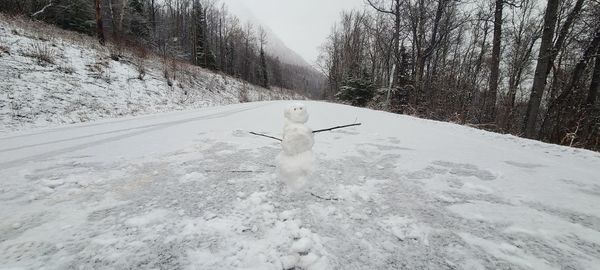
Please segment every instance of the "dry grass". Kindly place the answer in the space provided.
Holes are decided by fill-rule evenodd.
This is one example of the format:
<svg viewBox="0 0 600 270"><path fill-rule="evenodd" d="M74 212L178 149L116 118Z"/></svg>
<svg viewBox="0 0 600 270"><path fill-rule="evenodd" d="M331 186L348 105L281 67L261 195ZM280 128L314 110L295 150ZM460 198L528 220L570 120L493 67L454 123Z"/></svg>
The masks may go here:
<svg viewBox="0 0 600 270"><path fill-rule="evenodd" d="M9 15L0 13L0 22L9 28L13 34L23 36L42 41L51 41L57 43L64 42L99 51L106 52L107 56L111 57L115 57L120 60L124 57L133 58L140 57L140 48L147 51L142 53L144 59L160 59L161 57L154 53L140 46L133 44L120 42L119 44L108 39L106 46L102 46L95 37L73 31L65 30L53 25L48 24L40 21L35 21L26 17Z"/></svg>
<svg viewBox="0 0 600 270"><path fill-rule="evenodd" d="M179 72L180 73L182 68L185 68L185 65L182 66L182 63L176 60L171 58L163 57L162 62L162 69L164 78L167 80L167 84L172 87L179 76Z"/></svg>
<svg viewBox="0 0 600 270"><path fill-rule="evenodd" d="M63 73L67 74L71 74L75 73L75 69L73 67L64 65L62 65L58 67L58 70Z"/></svg>
<svg viewBox="0 0 600 270"><path fill-rule="evenodd" d="M33 58L37 60L38 64L44 66L49 64L52 65L56 64L56 57L58 57L58 52L51 46L44 42L37 42L32 44L22 55Z"/></svg>
<svg viewBox="0 0 600 270"><path fill-rule="evenodd" d="M111 83L112 79L110 74L109 67L110 66L109 59L108 57L98 52L95 56L95 60L93 64L87 65L87 68L89 72L90 77L97 79L103 80L108 83Z"/></svg>
<svg viewBox="0 0 600 270"><path fill-rule="evenodd" d="M96 38L82 33L62 29L56 26L40 21L36 21L26 17L20 16L13 16L0 13L0 21L4 24L8 26L15 35L27 36L44 41L49 41L64 40L71 44L76 44L88 47L95 45L101 46L98 42Z"/></svg>
<svg viewBox="0 0 600 270"><path fill-rule="evenodd" d="M148 56L149 53L147 49L143 47L142 47L137 46L133 51L134 55L133 64L135 68L138 73L138 75L137 79L142 80L144 80L144 78L147 72L146 63L147 65L146 60Z"/></svg>
<svg viewBox="0 0 600 270"><path fill-rule="evenodd" d="M248 92L247 85L244 83L243 87L241 88L239 92L239 96L238 98L240 103L245 103L250 101L249 95Z"/></svg>

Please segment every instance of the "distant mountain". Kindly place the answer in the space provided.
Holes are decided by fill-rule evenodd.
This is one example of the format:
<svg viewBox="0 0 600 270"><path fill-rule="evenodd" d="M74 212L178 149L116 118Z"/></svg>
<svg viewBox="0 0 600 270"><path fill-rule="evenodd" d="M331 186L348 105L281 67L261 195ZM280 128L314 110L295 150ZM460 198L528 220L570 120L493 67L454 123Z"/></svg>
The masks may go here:
<svg viewBox="0 0 600 270"><path fill-rule="evenodd" d="M252 23L256 29L261 26L265 31L268 39L266 47L267 53L275 57L279 57L280 60L285 63L314 69L313 65L309 63L301 56L293 50L286 46L286 44L266 25L258 18L239 0L221 0L222 3L225 3L228 10L239 18L243 23L248 22Z"/></svg>

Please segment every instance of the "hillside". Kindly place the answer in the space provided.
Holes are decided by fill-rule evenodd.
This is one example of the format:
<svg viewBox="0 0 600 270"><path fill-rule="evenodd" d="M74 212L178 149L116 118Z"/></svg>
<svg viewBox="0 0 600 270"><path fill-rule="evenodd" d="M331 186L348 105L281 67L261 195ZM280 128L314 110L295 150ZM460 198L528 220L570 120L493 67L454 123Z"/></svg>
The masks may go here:
<svg viewBox="0 0 600 270"><path fill-rule="evenodd" d="M119 49L112 45L104 47L91 37L61 30L48 25L0 15L0 100L0 132L53 125L86 122L99 119L205 107L251 101L283 99L303 99L303 97L285 89L275 88L271 91L222 74L216 73L140 50ZM123 56L117 59L115 55Z"/></svg>
<svg viewBox="0 0 600 270"><path fill-rule="evenodd" d="M259 102L216 107L5 134L0 139L0 268L35 269L461 269L596 269L600 263L600 182L600 154L487 132L462 126L329 103L307 102L310 128L317 129L360 121L364 125L316 135L314 149L318 162L309 190L292 195L282 194L281 184L275 176L274 160L281 148L277 141L250 135L247 131L257 131L280 137L283 124L282 110L289 102Z"/></svg>
<svg viewBox="0 0 600 270"><path fill-rule="evenodd" d="M273 31L258 18L248 9L243 1L233 0L222 0L222 3L226 5L227 9L238 17L242 22L251 24L263 29L265 32L267 40L266 45L266 49L272 56L277 57L283 62L293 65L314 69L313 66L304 59L299 54L288 47ZM313 70L317 72L319 71Z"/></svg>

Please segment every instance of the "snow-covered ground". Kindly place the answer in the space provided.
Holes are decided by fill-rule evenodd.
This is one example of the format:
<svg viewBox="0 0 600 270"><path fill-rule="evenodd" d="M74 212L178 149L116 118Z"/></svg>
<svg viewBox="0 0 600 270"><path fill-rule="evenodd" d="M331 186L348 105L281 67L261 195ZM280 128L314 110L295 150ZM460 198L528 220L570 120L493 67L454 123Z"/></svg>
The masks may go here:
<svg viewBox="0 0 600 270"><path fill-rule="evenodd" d="M144 114L230 104L248 101L298 99L303 97L285 89L264 89L225 75L211 72L185 63L162 59L156 55L126 50L120 51L112 45L106 47L100 46L94 38L66 31L41 23L29 22L19 18L6 17L0 13L0 132L18 130L26 128L85 122L102 118ZM119 61L112 60L111 55L124 55Z"/></svg>
<svg viewBox="0 0 600 270"><path fill-rule="evenodd" d="M291 195L281 194L282 186L275 177L274 161L281 148L277 141L248 134L250 130L281 137L285 102L258 102L126 118L4 134L0 139L0 268L49 269L598 269L600 262L600 154L501 135L455 125L327 103L307 102L311 118L307 124L315 129L360 121L364 125L316 135L314 149L318 164L309 191Z"/></svg>

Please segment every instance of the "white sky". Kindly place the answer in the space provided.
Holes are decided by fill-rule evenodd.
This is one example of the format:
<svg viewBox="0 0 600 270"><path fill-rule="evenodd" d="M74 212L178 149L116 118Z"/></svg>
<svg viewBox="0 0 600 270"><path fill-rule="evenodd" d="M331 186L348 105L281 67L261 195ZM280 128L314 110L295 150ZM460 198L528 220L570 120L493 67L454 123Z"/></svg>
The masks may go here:
<svg viewBox="0 0 600 270"><path fill-rule="evenodd" d="M302 56L309 64L314 64L319 54L319 47L330 33L331 27L339 20L341 11L363 6L364 0L228 0L226 5L241 5L247 9L266 26L270 28L287 46ZM239 10L237 6L232 8L232 11Z"/></svg>

